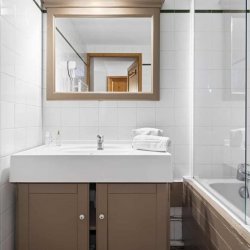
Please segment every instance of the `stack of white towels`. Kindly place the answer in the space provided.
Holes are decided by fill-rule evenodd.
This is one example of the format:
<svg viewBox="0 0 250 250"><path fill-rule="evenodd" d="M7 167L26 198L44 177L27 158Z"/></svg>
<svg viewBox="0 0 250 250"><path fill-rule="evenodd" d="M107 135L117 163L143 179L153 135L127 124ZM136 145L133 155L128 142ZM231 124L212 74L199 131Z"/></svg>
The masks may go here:
<svg viewBox="0 0 250 250"><path fill-rule="evenodd" d="M134 136L132 144L133 148L137 150L143 150L161 152L167 152L169 148L171 143L170 138L166 137L163 136L163 130L155 128L141 128L133 130L133 136Z"/></svg>
<svg viewBox="0 0 250 250"><path fill-rule="evenodd" d="M244 148L245 146L245 128L240 128L238 129L234 129L230 131L230 145L231 147L235 147Z"/></svg>

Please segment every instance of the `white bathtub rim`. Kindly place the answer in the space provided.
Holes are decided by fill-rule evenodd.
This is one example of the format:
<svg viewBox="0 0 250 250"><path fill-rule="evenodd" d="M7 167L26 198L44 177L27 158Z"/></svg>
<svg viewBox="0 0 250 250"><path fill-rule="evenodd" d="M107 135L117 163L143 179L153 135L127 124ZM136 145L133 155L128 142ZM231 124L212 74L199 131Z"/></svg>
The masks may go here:
<svg viewBox="0 0 250 250"><path fill-rule="evenodd" d="M231 211L217 198L208 191L205 187L201 185L198 181L191 177L184 177L184 181L187 180L192 182L193 183L203 192L211 199L221 208L227 212L233 219L249 233L250 233L250 225L245 224L244 222ZM225 179L217 179L217 181L213 183L218 183L218 181L218 180L223 181L221 180L225 181ZM231 181L233 180L231 179L230 179ZM216 179L212 179L215 180L216 180ZM248 221L250 220L249 218Z"/></svg>
<svg viewBox="0 0 250 250"><path fill-rule="evenodd" d="M242 219L244 221L245 219L245 214L238 208L231 203L225 198L223 197L224 196L209 185L214 184L220 184L233 183L240 184L243 186L244 186L244 182L234 179L201 179L202 184L205 185L209 191L210 192L216 197L218 197L218 200L221 201L224 206L232 213L238 218ZM247 217L247 221L250 222L250 219L248 215ZM244 199L242 197L242 203L244 203ZM239 216L236 215L238 214ZM244 224L244 222L242 223Z"/></svg>

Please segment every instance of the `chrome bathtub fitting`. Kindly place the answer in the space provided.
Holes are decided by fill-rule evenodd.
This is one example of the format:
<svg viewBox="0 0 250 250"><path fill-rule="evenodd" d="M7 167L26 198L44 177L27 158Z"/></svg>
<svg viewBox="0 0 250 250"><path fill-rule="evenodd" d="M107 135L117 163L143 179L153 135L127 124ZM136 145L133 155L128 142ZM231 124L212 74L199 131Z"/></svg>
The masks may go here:
<svg viewBox="0 0 250 250"><path fill-rule="evenodd" d="M239 193L240 197L245 199L246 197L248 200L249 196L249 191L247 187L243 186L239 188Z"/></svg>
<svg viewBox="0 0 250 250"><path fill-rule="evenodd" d="M97 150L103 150L104 149L103 145L104 141L104 136L98 135L97 136Z"/></svg>
<svg viewBox="0 0 250 250"><path fill-rule="evenodd" d="M250 164L246 164L242 163L244 164L239 164L237 167L237 174L236 178L241 181L250 180Z"/></svg>
<svg viewBox="0 0 250 250"><path fill-rule="evenodd" d="M250 164L246 164L242 163L244 164L239 164L237 167L237 179L241 181L247 181L247 184L250 180ZM247 186L243 186L239 188L239 193L240 197L245 199L249 199L250 195L249 194L249 190Z"/></svg>

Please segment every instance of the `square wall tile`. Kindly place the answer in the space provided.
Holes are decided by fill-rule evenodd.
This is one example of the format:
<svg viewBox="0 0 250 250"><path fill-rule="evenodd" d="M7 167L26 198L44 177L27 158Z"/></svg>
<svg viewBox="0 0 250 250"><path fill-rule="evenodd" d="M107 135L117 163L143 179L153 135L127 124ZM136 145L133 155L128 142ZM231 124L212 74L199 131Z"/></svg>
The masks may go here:
<svg viewBox="0 0 250 250"><path fill-rule="evenodd" d="M104 136L104 140L118 140L118 128L117 126L113 127L107 126L103 126L105 127L100 127L99 130L100 135L103 135ZM105 144L104 145L105 147Z"/></svg>
<svg viewBox="0 0 250 250"><path fill-rule="evenodd" d="M4 129L0 131L0 143L1 141L0 148L0 156L6 156L14 152L14 129Z"/></svg>
<svg viewBox="0 0 250 250"><path fill-rule="evenodd" d="M1 129L7 129L14 128L14 123L15 111L15 107L14 103L5 102L1 102L0 104L1 110L0 108L1 125Z"/></svg>
<svg viewBox="0 0 250 250"><path fill-rule="evenodd" d="M26 126L27 122L27 118L26 105L24 104L15 104L15 128L24 128Z"/></svg>
<svg viewBox="0 0 250 250"><path fill-rule="evenodd" d="M99 124L101 127L104 126L117 126L118 119L117 114L117 108L110 108L106 107L104 108L100 108L99 111Z"/></svg>
<svg viewBox="0 0 250 250"><path fill-rule="evenodd" d="M100 134L99 127L97 126L83 126L85 127L80 127L79 130L80 135L79 136L80 140L91 140L96 141L97 135Z"/></svg>
<svg viewBox="0 0 250 250"><path fill-rule="evenodd" d="M99 112L98 108L80 108L80 126L94 126L98 125L99 119Z"/></svg>
<svg viewBox="0 0 250 250"><path fill-rule="evenodd" d="M155 109L153 108L137 108L137 127L154 127L155 125Z"/></svg>
<svg viewBox="0 0 250 250"><path fill-rule="evenodd" d="M0 95L1 101L14 102L15 100L15 78L9 75L2 73L0 75L0 83L1 89L0 87L1 97Z"/></svg>
<svg viewBox="0 0 250 250"><path fill-rule="evenodd" d="M128 126L135 127L136 125L136 109L134 108L118 108L118 126Z"/></svg>
<svg viewBox="0 0 250 250"><path fill-rule="evenodd" d="M125 126L127 127L121 126L123 127L118 127L118 140L129 140L127 141L132 142L133 137L133 133L132 132L134 128L135 127L131 127Z"/></svg>
<svg viewBox="0 0 250 250"><path fill-rule="evenodd" d="M157 127L161 126L173 126L175 122L174 121L174 112L173 108L156 108L156 125Z"/></svg>
<svg viewBox="0 0 250 250"><path fill-rule="evenodd" d="M78 109L72 108L64 108L62 109L61 110L61 116L62 126L66 127L67 126L79 126L79 109L77 108Z"/></svg>
<svg viewBox="0 0 250 250"><path fill-rule="evenodd" d="M79 130L79 126L72 127L68 126L66 127L61 127L60 133L61 135L61 139L64 140L79 140L80 131Z"/></svg>

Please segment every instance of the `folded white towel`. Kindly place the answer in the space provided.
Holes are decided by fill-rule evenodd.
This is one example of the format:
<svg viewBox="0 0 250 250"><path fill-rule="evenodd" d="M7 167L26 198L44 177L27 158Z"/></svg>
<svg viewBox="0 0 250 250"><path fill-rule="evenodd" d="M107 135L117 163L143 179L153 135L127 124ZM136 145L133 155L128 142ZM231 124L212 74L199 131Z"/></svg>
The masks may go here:
<svg viewBox="0 0 250 250"><path fill-rule="evenodd" d="M158 152L167 152L171 142L169 138L167 137L158 136L150 135L138 135L134 137L132 144L133 148L137 150L155 151Z"/></svg>
<svg viewBox="0 0 250 250"><path fill-rule="evenodd" d="M150 135L159 136L163 136L163 130L155 128L138 128L140 129L135 129L133 130L133 134L134 136L141 135Z"/></svg>
<svg viewBox="0 0 250 250"><path fill-rule="evenodd" d="M243 128L239 128L241 129L235 129L230 131L230 146L233 147L244 147L245 141L245 129Z"/></svg>

